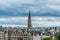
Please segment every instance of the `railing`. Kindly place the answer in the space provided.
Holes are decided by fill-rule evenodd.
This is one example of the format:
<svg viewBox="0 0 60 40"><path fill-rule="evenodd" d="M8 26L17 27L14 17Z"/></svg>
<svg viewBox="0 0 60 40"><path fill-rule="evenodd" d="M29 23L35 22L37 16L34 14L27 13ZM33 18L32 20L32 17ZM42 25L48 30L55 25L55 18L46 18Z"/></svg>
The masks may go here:
<svg viewBox="0 0 60 40"><path fill-rule="evenodd" d="M10 37L29 37L27 36L7 36Z"/></svg>
<svg viewBox="0 0 60 40"><path fill-rule="evenodd" d="M30 40L28 39L32 40L33 39L28 36L8 36L6 37L1 37L0 36L1 40L16 40L20 39L25 40Z"/></svg>

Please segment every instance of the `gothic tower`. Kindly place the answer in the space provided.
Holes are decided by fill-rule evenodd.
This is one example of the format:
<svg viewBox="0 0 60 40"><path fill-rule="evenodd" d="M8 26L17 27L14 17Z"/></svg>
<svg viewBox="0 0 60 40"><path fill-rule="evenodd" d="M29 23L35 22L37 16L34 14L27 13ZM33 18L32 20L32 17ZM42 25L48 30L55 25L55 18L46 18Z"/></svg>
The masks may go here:
<svg viewBox="0 0 60 40"><path fill-rule="evenodd" d="M31 15L29 10L28 17L28 28L31 28L32 27L31 22Z"/></svg>

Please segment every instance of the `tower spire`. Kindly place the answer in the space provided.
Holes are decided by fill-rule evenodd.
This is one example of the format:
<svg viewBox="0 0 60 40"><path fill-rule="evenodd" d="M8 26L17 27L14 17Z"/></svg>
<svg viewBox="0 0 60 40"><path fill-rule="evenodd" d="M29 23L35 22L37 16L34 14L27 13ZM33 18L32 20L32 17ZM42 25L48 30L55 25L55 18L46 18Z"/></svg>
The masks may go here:
<svg viewBox="0 0 60 40"><path fill-rule="evenodd" d="M28 28L31 28L32 27L31 22L31 15L29 10L28 17Z"/></svg>

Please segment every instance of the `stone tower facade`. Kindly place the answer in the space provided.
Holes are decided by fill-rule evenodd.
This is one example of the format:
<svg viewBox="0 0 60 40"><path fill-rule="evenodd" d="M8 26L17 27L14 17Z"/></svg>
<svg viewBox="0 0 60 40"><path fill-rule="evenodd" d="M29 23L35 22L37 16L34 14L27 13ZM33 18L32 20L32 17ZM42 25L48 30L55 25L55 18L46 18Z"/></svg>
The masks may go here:
<svg viewBox="0 0 60 40"><path fill-rule="evenodd" d="M31 15L29 10L28 17L28 28L32 28L31 21Z"/></svg>

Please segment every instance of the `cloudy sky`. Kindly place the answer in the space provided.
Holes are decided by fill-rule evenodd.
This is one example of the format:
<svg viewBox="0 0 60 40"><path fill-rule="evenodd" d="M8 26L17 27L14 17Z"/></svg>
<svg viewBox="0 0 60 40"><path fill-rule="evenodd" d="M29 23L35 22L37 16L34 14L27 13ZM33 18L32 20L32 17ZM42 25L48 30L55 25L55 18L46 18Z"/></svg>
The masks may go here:
<svg viewBox="0 0 60 40"><path fill-rule="evenodd" d="M32 26L35 27L51 27L60 26L60 0L0 0L0 25L7 26L14 26L27 27L27 21L28 13L29 9L31 13L31 17L32 19L31 18L32 22Z"/></svg>

